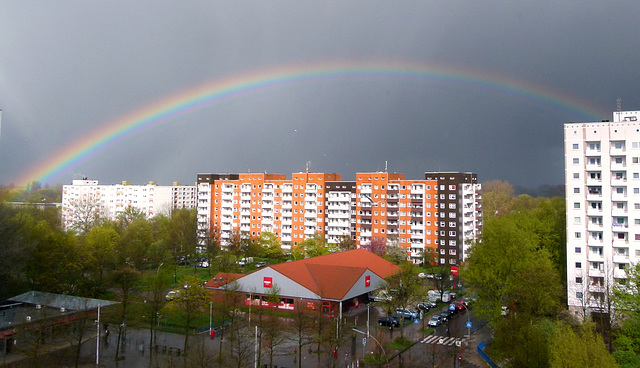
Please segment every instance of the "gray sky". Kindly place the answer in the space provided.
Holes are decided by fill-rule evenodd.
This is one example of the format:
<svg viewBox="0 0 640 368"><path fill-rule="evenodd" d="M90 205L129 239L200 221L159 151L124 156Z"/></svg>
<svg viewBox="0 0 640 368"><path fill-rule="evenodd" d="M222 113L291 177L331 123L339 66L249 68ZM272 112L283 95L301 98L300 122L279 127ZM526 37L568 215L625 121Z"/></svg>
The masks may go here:
<svg viewBox="0 0 640 368"><path fill-rule="evenodd" d="M424 171L474 171L481 181L499 179L527 187L563 183L563 122L610 119L619 97L625 110L640 110L640 68L636 67L640 56L640 3L636 0L610 2L592 1L392 1L105 1L28 1L0 0L0 108L3 112L0 140L0 184L14 183L63 149L76 146L94 131L144 107L201 85L271 70L290 70L308 65L381 63L443 66L459 74L440 81L399 76L382 78L359 77L324 79L246 93L178 117L111 146L60 172L50 184L63 183L85 176L107 184L128 180L139 185L153 179L164 185L176 181L191 185L200 172L266 172L286 174L303 171L308 161L313 172L339 172L345 180L352 180L357 172L384 170L405 173L408 178L423 178ZM469 84L466 75L495 81L496 85ZM499 84L512 80L519 89L504 93ZM544 91L538 100L530 93Z"/></svg>

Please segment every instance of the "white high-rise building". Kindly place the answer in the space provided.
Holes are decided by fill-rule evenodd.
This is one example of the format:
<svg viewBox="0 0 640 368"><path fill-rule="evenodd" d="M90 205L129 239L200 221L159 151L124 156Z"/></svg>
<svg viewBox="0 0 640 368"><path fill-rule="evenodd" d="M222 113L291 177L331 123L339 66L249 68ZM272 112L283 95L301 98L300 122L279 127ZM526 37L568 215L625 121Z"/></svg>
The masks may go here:
<svg viewBox="0 0 640 368"><path fill-rule="evenodd" d="M625 268L640 261L640 124L638 120L639 110L613 113L613 122L569 123L564 126L567 246L567 284L569 309L577 315L584 315L594 311L610 313L609 300L615 283L623 283L626 277Z"/></svg>
<svg viewBox="0 0 640 368"><path fill-rule="evenodd" d="M170 215L174 208L195 208L196 186L183 186L175 182L173 186L160 186L153 182L143 185L132 185L128 182L112 185L100 185L97 180L84 180L73 180L71 185L64 185L62 195L62 225L65 229L84 228L83 223L91 223L97 218L106 218L114 221L129 205L141 211L149 218L159 214Z"/></svg>

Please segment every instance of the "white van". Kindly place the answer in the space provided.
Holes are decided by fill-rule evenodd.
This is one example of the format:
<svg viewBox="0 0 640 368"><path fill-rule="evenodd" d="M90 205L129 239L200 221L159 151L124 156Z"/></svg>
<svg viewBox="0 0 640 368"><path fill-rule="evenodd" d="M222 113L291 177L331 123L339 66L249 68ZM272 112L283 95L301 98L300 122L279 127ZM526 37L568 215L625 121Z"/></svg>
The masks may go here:
<svg viewBox="0 0 640 368"><path fill-rule="evenodd" d="M243 258L237 263L241 266L245 266L246 264L253 263L253 257L249 257L245 258Z"/></svg>
<svg viewBox="0 0 640 368"><path fill-rule="evenodd" d="M429 301L432 302L436 302L440 300L441 298L440 292L437 290L429 290L428 293Z"/></svg>

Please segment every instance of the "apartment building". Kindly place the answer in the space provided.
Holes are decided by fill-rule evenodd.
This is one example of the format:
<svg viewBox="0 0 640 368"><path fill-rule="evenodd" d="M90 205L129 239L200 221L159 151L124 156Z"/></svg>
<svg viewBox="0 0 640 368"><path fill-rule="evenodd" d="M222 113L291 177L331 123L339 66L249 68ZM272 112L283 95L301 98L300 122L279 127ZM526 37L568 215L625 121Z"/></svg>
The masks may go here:
<svg viewBox="0 0 640 368"><path fill-rule="evenodd" d="M358 245L365 244L376 238L386 241L391 241L408 249L408 258L417 263L421 263L425 247L437 248L436 198L437 194L437 181L421 180L406 180L404 174L379 172L375 173L356 173L357 192L356 213L356 240Z"/></svg>
<svg viewBox="0 0 640 368"><path fill-rule="evenodd" d="M426 172L425 179L438 182L438 196L436 205L437 211L436 218L438 238L437 254L440 264L458 264L466 259L469 249L473 244L481 239L483 223L482 218L482 208L481 185L477 181L477 174L457 172Z"/></svg>
<svg viewBox="0 0 640 368"><path fill-rule="evenodd" d="M143 185L134 185L125 181L119 184L109 185L102 185L96 180L81 179L83 180L73 180L71 185L64 185L62 195L62 208L61 215L63 228L71 229L77 226L79 222L87 221L87 219L99 217L114 220L130 206L142 211L149 218L161 213L169 215L174 208L193 208L195 204L195 196L196 192L194 186L183 186L175 182L173 186L160 186L153 182Z"/></svg>
<svg viewBox="0 0 640 368"><path fill-rule="evenodd" d="M327 182L340 181L340 174L312 173L293 173L291 180L287 180L286 175L259 173L239 174L237 179L216 179L211 187L211 200L210 231L218 234L223 245L230 240L233 231L239 231L251 237L259 237L263 230L273 233L281 240L283 249L288 249L318 232L324 233L326 226L327 203L325 199L327 194Z"/></svg>
<svg viewBox="0 0 640 368"><path fill-rule="evenodd" d="M203 173L197 174L196 187L197 229L198 246L204 247L211 231L211 210L212 192L211 188L215 181L224 180L237 180L240 176L237 174L210 174Z"/></svg>
<svg viewBox="0 0 640 368"><path fill-rule="evenodd" d="M285 175L260 173L236 174L198 174L198 227L200 244L205 244L207 235L211 233L218 235L223 246L228 243L235 230L252 237L258 237L264 230L273 233L281 241L283 249L289 249L317 233L323 234L329 243L339 243L342 237L349 236L359 245L367 244L375 238L407 248L407 257L417 263L422 263L425 247L433 248L435 253L439 246L439 203L438 191L440 178L413 180L405 179L404 174L380 172L376 173L358 173L355 181L342 181L339 173L293 173L290 180ZM441 264L458 265L463 257L464 234L475 240L479 233L479 228L464 232L471 226L463 217L473 208L472 225L481 225L479 186L475 174L460 174L458 181L469 180L468 186L460 185L456 192L456 222L456 234L446 241L448 257L438 255L436 261Z"/></svg>
<svg viewBox="0 0 640 368"><path fill-rule="evenodd" d="M608 313L607 304L614 284L626 280L625 268L631 264L640 261L640 124L638 120L640 111L613 112L613 122L569 123L564 125L567 249L567 284L569 309L578 315L595 311Z"/></svg>

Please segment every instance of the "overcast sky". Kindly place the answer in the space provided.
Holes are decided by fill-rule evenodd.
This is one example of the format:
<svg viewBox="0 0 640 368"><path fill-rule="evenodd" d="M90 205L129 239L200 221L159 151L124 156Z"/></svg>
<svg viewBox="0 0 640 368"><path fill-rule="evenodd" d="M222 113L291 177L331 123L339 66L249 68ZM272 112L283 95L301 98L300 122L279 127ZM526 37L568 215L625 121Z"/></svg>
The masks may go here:
<svg viewBox="0 0 640 368"><path fill-rule="evenodd" d="M632 0L610 2L549 0L535 1L215 1L114 0L38 1L0 0L0 107L2 114L0 141L0 184L15 183L25 172L100 128L134 111L200 85L263 71L330 63L357 65L370 62L443 66L466 76L485 76L499 85L472 88L454 77L438 83L421 78L335 78L283 86L232 98L179 117L122 141L65 170L51 185L87 176L108 185L126 180L139 184L152 180L167 185L174 181L192 185L198 172L265 172L287 174L304 171L308 161L312 172L339 172L345 180L354 180L356 172L384 171L405 173L407 178L422 179L425 171L476 171L481 182L497 179L532 188L545 184L563 184L563 122L610 119L620 97L623 110L640 110L640 21L640 2ZM551 101L499 90L500 81L514 81L517 86L546 91Z"/></svg>

